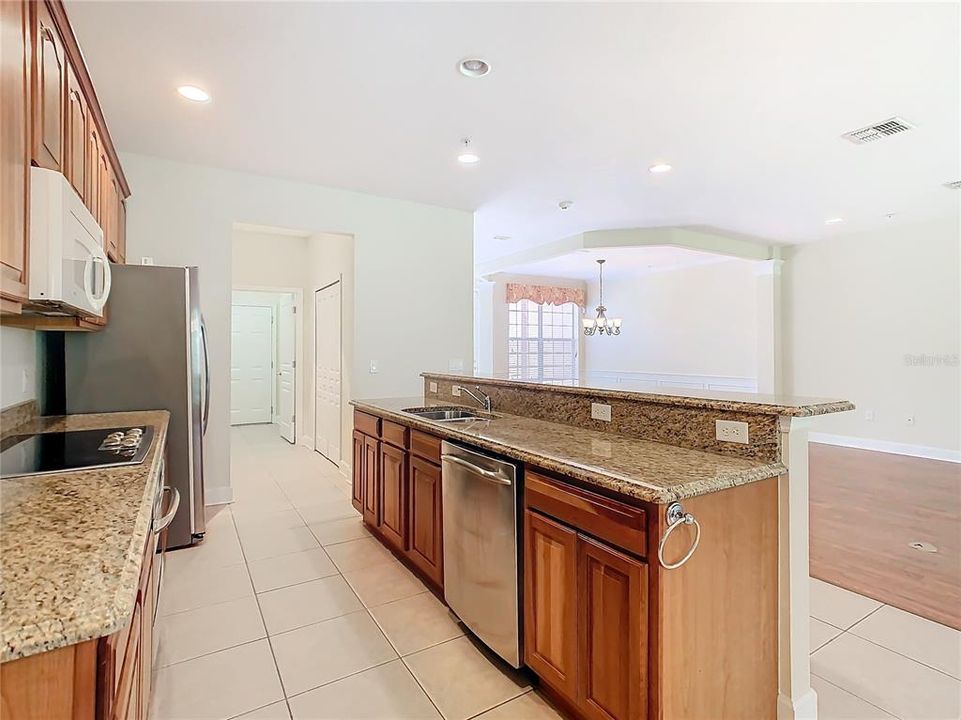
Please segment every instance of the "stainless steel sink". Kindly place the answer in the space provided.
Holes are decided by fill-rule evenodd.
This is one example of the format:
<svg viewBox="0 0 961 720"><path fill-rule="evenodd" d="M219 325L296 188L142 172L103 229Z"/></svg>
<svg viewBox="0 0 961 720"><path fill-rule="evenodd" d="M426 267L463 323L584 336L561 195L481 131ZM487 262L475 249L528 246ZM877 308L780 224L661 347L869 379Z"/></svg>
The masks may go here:
<svg viewBox="0 0 961 720"><path fill-rule="evenodd" d="M442 422L471 421L469 420L488 419L488 417L463 408L453 408L436 407L432 408L411 408L405 409L402 411L424 419Z"/></svg>

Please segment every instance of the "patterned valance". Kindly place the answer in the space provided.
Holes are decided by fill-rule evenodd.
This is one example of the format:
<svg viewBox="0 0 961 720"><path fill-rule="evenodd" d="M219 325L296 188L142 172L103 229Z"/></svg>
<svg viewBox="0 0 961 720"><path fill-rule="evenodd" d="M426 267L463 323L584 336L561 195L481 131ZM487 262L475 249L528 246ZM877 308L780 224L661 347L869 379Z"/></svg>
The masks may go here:
<svg viewBox="0 0 961 720"><path fill-rule="evenodd" d="M586 308L586 292L582 289L529 284L507 283L507 302L511 303L526 299L538 304L562 305L566 303L573 303L582 308Z"/></svg>

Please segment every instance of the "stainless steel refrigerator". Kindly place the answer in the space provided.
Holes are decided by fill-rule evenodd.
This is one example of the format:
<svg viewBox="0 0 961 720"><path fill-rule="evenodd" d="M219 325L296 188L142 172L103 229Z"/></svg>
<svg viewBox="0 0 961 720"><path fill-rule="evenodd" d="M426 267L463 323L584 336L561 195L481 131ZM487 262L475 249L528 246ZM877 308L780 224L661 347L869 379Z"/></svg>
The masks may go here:
<svg viewBox="0 0 961 720"><path fill-rule="evenodd" d="M203 439L208 419L209 391L206 333L199 306L197 268L126 265L112 265L112 284L107 305L108 324L104 330L90 333L66 333L64 344L64 380L65 410L68 414L99 412L166 409L171 415L167 438L167 478L185 500L169 528L168 547L179 547L199 542L205 531L203 463Z"/></svg>

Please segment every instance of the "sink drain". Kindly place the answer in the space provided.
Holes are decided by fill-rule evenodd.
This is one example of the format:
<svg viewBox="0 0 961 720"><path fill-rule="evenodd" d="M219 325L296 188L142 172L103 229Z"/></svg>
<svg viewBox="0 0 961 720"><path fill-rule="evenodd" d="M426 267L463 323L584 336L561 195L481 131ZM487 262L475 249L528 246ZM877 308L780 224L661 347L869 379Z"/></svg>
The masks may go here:
<svg viewBox="0 0 961 720"><path fill-rule="evenodd" d="M933 544L921 541L910 542L909 545L910 547L916 550L928 553L938 553L938 548Z"/></svg>

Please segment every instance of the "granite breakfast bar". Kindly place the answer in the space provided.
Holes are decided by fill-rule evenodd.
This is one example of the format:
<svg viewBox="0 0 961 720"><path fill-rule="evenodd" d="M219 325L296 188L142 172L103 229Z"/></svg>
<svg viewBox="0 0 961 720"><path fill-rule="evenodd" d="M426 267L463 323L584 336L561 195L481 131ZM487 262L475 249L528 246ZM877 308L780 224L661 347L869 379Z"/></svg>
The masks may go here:
<svg viewBox="0 0 961 720"><path fill-rule="evenodd" d="M149 425L154 431L145 460L138 465L8 478L0 486L0 663L0 691L4 713L12 718L125 716L122 710L142 707L149 695L152 622L156 571L154 556L157 540L153 526L162 475L169 414L166 410L48 417L27 417L15 425L4 415L4 435Z"/></svg>
<svg viewBox="0 0 961 720"><path fill-rule="evenodd" d="M675 390L653 392L578 383L532 383L501 378L425 373L423 397L355 401L354 499L373 533L416 571L423 570L423 551L411 552L426 535L412 515L417 500L414 486L438 459L427 440L449 440L521 462L524 466L525 662L548 692L574 717L642 718L815 718L817 700L810 686L808 656L806 427L815 416L854 408L844 401ZM679 501L698 521L702 539L687 564L674 568L694 540L695 528L681 523L665 542L668 508ZM481 416L461 423L432 420L408 412L427 407L467 407ZM403 492L391 487L393 476L409 494L407 545L398 545L398 524L389 517ZM714 426L719 419L747 424L738 442L720 442ZM363 463L373 447L391 468L406 466L418 472L389 475L375 460ZM491 398L490 413L458 388L468 388ZM591 418L592 402L609 406L610 421ZM443 573L434 567L433 586L443 596ZM373 493L387 503L371 512L369 498ZM358 468L377 466L378 472L358 478ZM602 625L613 616L621 619L612 629Z"/></svg>

